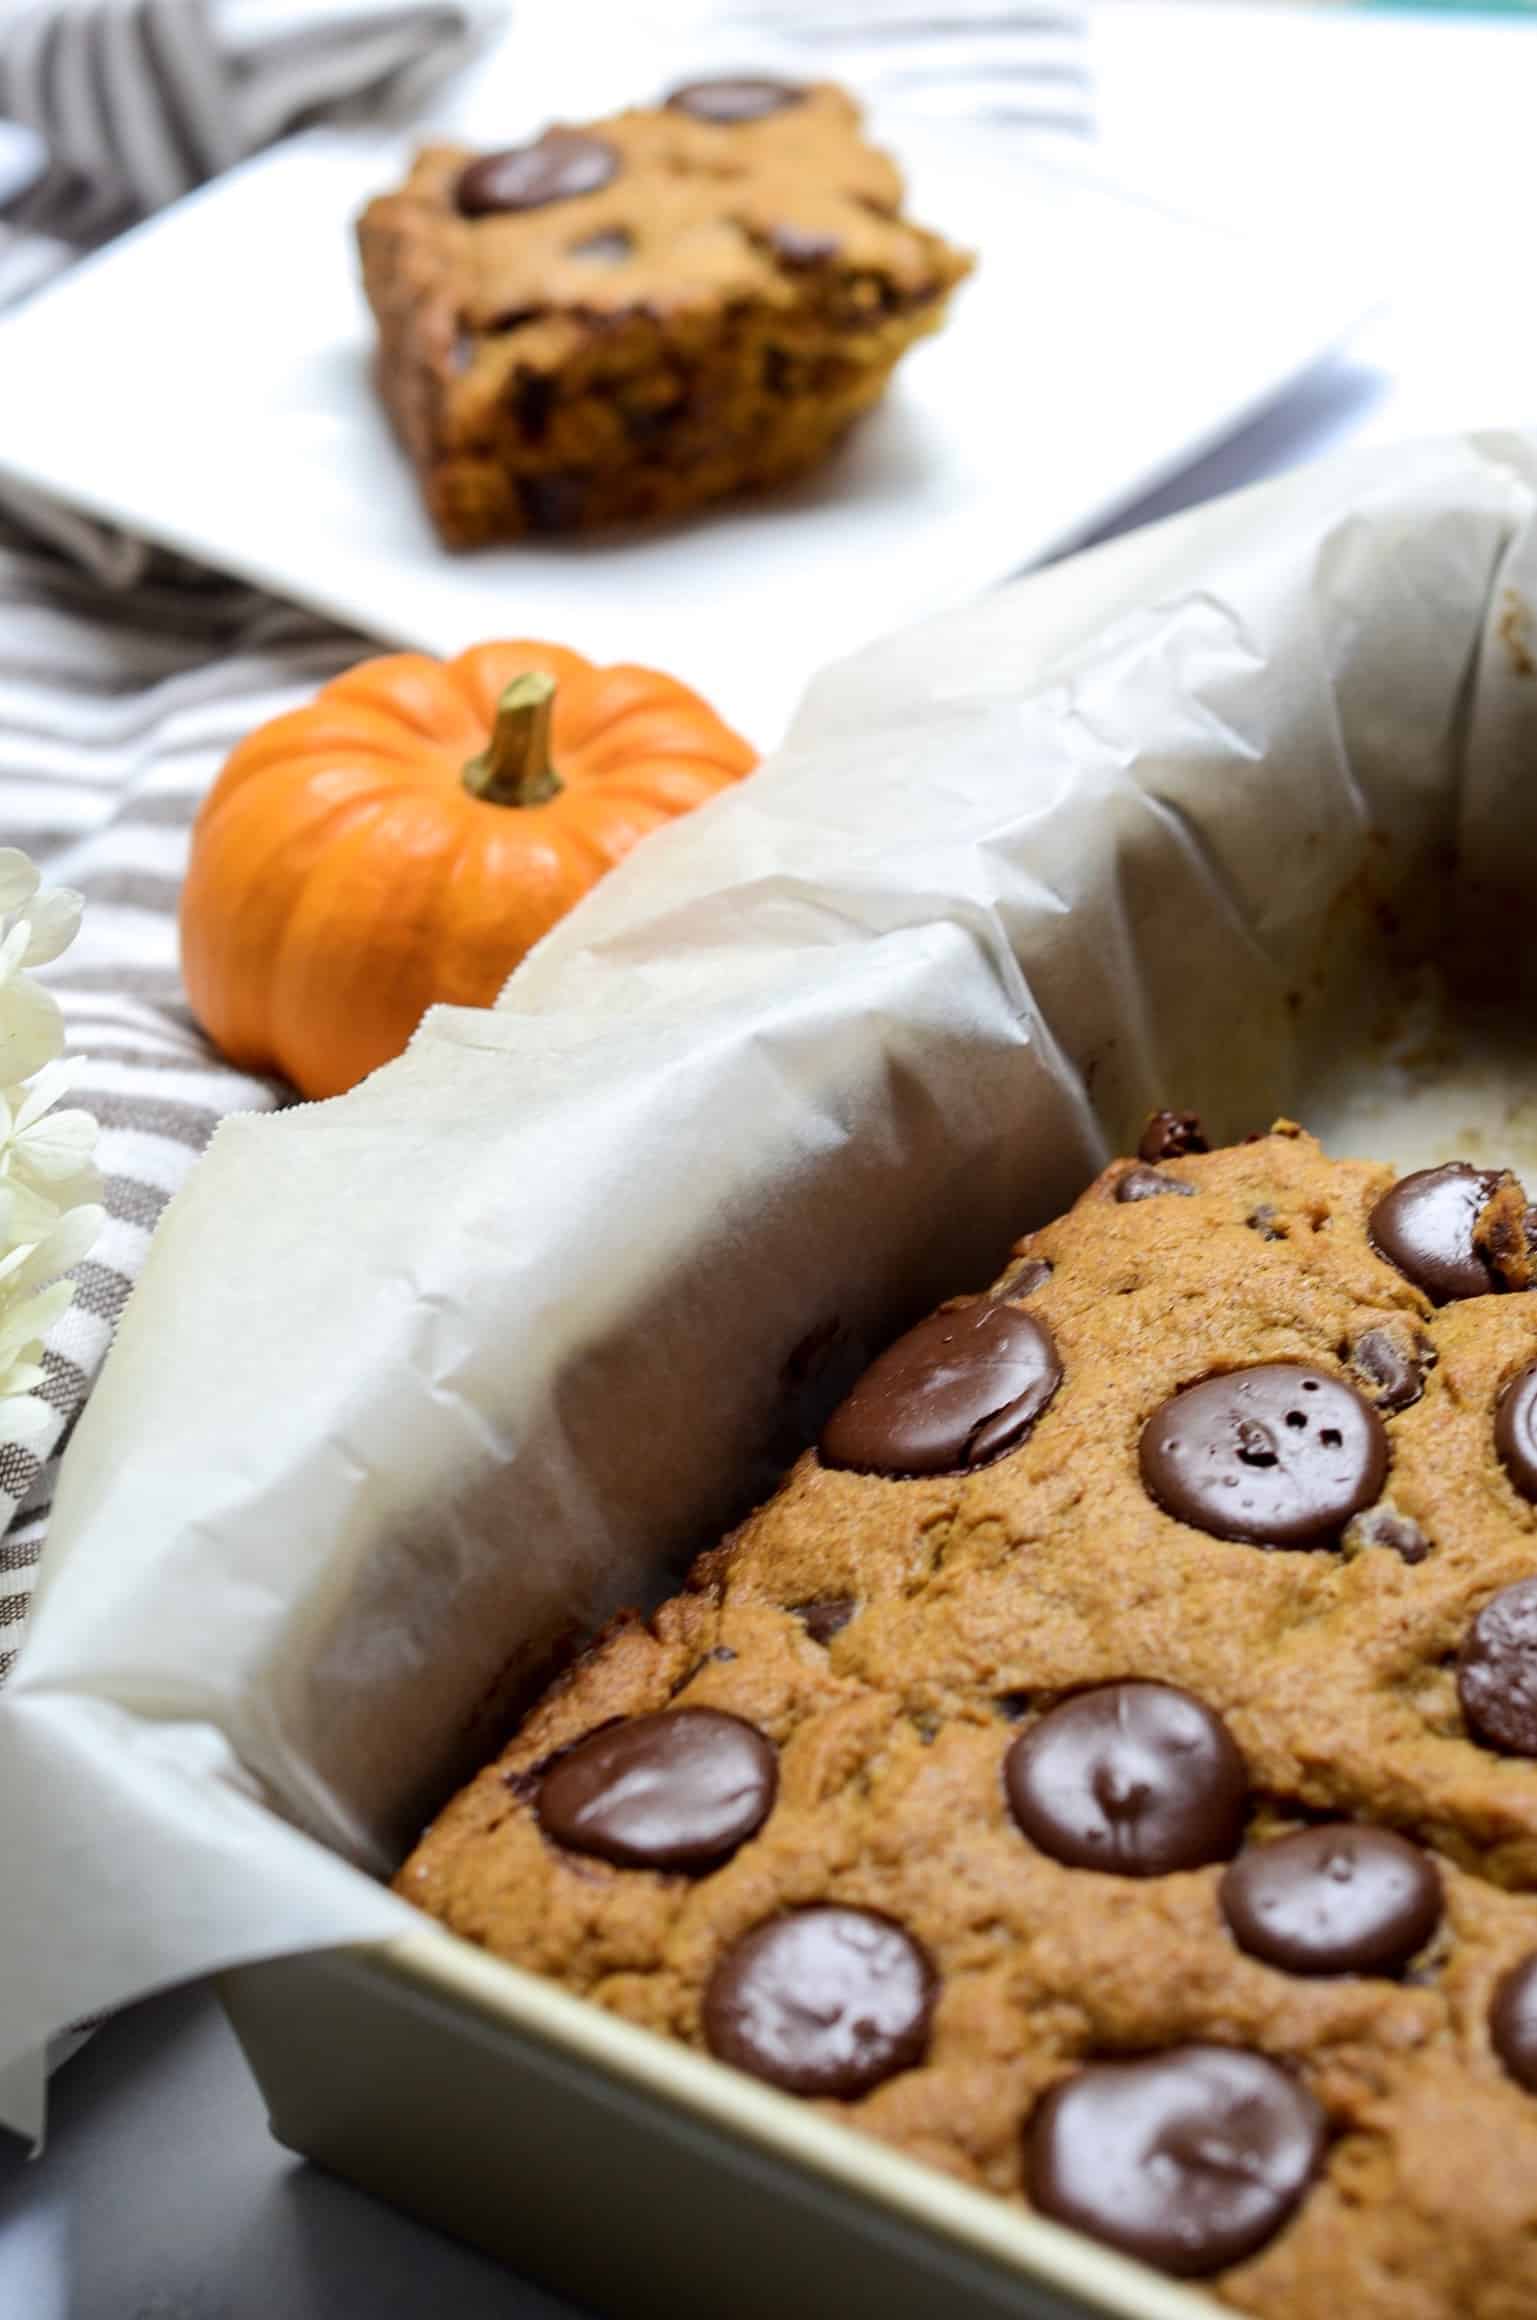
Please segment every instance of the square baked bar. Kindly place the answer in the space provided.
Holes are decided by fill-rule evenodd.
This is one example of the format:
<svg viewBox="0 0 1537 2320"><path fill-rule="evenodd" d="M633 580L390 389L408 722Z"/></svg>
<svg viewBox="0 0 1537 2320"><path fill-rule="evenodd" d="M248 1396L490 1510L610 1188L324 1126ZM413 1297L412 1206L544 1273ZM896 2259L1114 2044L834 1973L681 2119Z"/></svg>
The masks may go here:
<svg viewBox="0 0 1537 2320"><path fill-rule="evenodd" d="M688 84L660 104L580 127L555 127L525 146L479 157L456 145L421 151L404 186L369 203L358 223L364 284L379 327L378 384L443 543L457 547L676 512L742 489L768 489L814 466L877 399L905 348L938 326L970 257L900 215L903 184L894 162L861 138L857 105L835 85L741 80Z"/></svg>
<svg viewBox="0 0 1537 2320"><path fill-rule="evenodd" d="M504 1751L444 1812L400 1872L398 1889L467 1939L943 2169L1210 2291L1254 2320L1530 2320L1537 2311L1537 1300L1528 1194L1509 1172L1459 1161L1409 1174L1329 1157L1293 1123L1213 1152L1192 1115L1162 1113L1062 1218L1025 1237L990 1290L949 1302L886 1349L837 1406L775 1496L698 1563L672 1601L616 1622L545 1696Z"/></svg>

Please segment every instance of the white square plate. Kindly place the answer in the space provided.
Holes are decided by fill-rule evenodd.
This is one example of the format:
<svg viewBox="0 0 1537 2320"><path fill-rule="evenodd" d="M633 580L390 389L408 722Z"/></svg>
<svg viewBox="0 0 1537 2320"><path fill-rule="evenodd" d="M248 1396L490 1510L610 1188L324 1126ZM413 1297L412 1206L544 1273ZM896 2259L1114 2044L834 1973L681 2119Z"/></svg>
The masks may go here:
<svg viewBox="0 0 1537 2320"><path fill-rule="evenodd" d="M0 325L0 469L77 506L400 643L446 652L493 634L560 638L600 659L652 661L696 684L762 746L776 740L813 668L896 624L959 600L1069 542L1166 477L1287 386L1342 339L1369 303L1355 269L1319 249L1268 249L1138 201L1071 161L1044 160L1000 130L916 118L879 125L908 168L915 214L979 251L943 333L909 356L885 402L830 465L796 490L661 528L452 556L437 547L368 380L371 325L357 282L350 221L366 197L399 174L409 143L393 133L315 131L235 171L84 263Z"/></svg>

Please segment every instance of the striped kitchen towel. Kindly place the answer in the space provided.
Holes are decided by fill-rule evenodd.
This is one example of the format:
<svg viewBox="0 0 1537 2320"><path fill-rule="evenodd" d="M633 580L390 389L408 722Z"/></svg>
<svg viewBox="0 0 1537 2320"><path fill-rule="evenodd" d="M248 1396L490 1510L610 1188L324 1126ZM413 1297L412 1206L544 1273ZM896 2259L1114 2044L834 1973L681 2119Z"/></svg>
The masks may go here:
<svg viewBox="0 0 1537 2320"><path fill-rule="evenodd" d="M1088 23L1084 7L1053 0L708 0L693 48L701 68L774 65L849 83L871 104L999 123L1024 131L1087 136L1095 127ZM699 17L700 0L669 0L672 11ZM667 0L649 0L665 28L675 21Z"/></svg>
<svg viewBox="0 0 1537 2320"><path fill-rule="evenodd" d="M88 1075L70 1098L97 1116L107 1222L91 1258L77 1270L77 1300L45 1344L43 1393L57 1422L37 1450L0 1450L0 1680L21 1639L62 1447L90 1389L161 1212L226 1112L278 1105L289 1091L228 1069L203 1041L181 991L175 913L193 813L225 754L255 724L290 707L369 648L364 640L9 485L0 488L0 844L24 847L52 885L77 887L86 900L81 936L46 978ZM455 64L497 13L482 1L188 0L0 0L0 111L38 133L49 155L43 178L0 218L0 306L22 298L84 249L292 127L339 108L401 109L418 101L425 76ZM755 63L848 80L870 97L1012 120L1023 129L1080 132L1090 119L1082 11L999 0L611 0L656 31L650 48L676 78ZM511 37L538 54L541 11L568 9L571 0L520 0Z"/></svg>
<svg viewBox="0 0 1537 2320"><path fill-rule="evenodd" d="M202 1039L181 995L175 915L194 808L227 752L254 724L291 706L366 650L363 640L9 486L0 493L0 844L22 846L52 884L78 888L86 903L82 933L56 968L40 971L61 1004L71 1051L89 1059L75 1101L96 1115L107 1222L91 1255L75 1272L75 1304L50 1333L42 1355L51 1425L34 1446L0 1445L0 1681L10 1668L23 1632L62 1449L93 1382L159 1216L224 1113L277 1105L288 1091L226 1068ZM291 5L278 0L59 0L0 13L0 110L42 139L45 172L0 219L0 306L18 301L86 249L318 112L409 107L428 78L460 63L485 11L461 4Z"/></svg>
<svg viewBox="0 0 1537 2320"><path fill-rule="evenodd" d="M0 833L42 866L49 883L76 887L86 899L82 932L56 968L39 970L60 1003L71 1051L89 1059L72 1101L97 1117L106 1220L91 1256L75 1270L76 1300L44 1344L41 1394L57 1421L37 1449L0 1448L0 1677L15 1657L46 1526L58 1456L95 1377L159 1216L225 1112L276 1105L286 1091L225 1067L204 1042L183 1001L177 961L176 907L193 812L226 753L256 722L290 707L365 650L362 641L247 591L163 566L143 578L130 596L107 600L95 579L0 523Z"/></svg>

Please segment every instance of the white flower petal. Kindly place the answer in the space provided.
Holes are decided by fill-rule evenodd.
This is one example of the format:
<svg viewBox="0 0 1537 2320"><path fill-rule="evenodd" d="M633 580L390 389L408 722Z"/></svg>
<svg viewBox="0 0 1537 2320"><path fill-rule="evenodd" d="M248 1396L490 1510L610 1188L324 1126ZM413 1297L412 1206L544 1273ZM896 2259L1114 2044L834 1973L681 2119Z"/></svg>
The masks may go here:
<svg viewBox="0 0 1537 2320"><path fill-rule="evenodd" d="M0 916L7 916L23 907L38 890L40 882L39 873L26 854L15 847L0 847Z"/></svg>
<svg viewBox="0 0 1537 2320"><path fill-rule="evenodd" d="M21 970L30 933L27 924L23 921L9 927L0 940L0 992L4 989Z"/></svg>
<svg viewBox="0 0 1537 2320"><path fill-rule="evenodd" d="M0 1225L7 1245L38 1246L54 1232L66 1212L47 1192L33 1187L13 1174L0 1181Z"/></svg>
<svg viewBox="0 0 1537 2320"><path fill-rule="evenodd" d="M83 897L73 889L59 888L40 892L26 909L24 922L30 930L23 962L29 967L45 964L59 957L69 946L78 931L83 908Z"/></svg>
<svg viewBox="0 0 1537 2320"><path fill-rule="evenodd" d="M84 1068L83 1057L57 1058L45 1065L26 1083L0 1092L0 1138L4 1137L7 1112L16 1132L23 1132L80 1079Z"/></svg>
<svg viewBox="0 0 1537 2320"><path fill-rule="evenodd" d="M31 1196L48 1202L58 1219L83 1205L99 1203L102 1196L102 1177L94 1166L87 1165L64 1177L29 1180L24 1166L8 1181L22 1186Z"/></svg>
<svg viewBox="0 0 1537 2320"><path fill-rule="evenodd" d="M67 1212L43 1241L31 1250L26 1260L10 1278L10 1285L26 1291L38 1288L74 1266L86 1256L100 1232L105 1212L97 1204L84 1204Z"/></svg>
<svg viewBox="0 0 1537 2320"><path fill-rule="evenodd" d="M37 1189L75 1174L88 1163L96 1142L96 1121L90 1113L79 1109L67 1109L38 1120L33 1126L12 1137L11 1145L20 1181L32 1181Z"/></svg>
<svg viewBox="0 0 1537 2320"><path fill-rule="evenodd" d="M36 1359L34 1348L69 1308L74 1295L70 1282L61 1281L28 1297L0 1316L0 1365L18 1358Z"/></svg>
<svg viewBox="0 0 1537 2320"><path fill-rule="evenodd" d="M29 1078L59 1054L65 1039L63 1020L53 996L24 976L13 975L8 983L0 978L0 1084L8 1085ZM0 945L0 964L6 946Z"/></svg>

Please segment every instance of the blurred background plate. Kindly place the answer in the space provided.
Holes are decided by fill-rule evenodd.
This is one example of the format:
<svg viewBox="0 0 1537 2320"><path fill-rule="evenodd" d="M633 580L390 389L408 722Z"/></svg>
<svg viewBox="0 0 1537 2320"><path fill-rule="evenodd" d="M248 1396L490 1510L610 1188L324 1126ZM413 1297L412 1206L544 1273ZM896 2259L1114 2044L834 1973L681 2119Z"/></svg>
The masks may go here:
<svg viewBox="0 0 1537 2320"><path fill-rule="evenodd" d="M801 488L659 529L527 544L455 559L437 547L368 381L371 328L357 282L350 222L363 200L398 174L409 147L396 133L315 131L229 174L85 262L0 325L0 468L22 482L358 625L382 639L447 651L494 632L557 636L598 657L656 661L698 685L762 745L779 737L804 680L821 661L1059 549L1159 482L1291 384L1349 333L1375 287L1325 240L1268 247L1125 193L1069 151L1045 158L1005 127L888 115L876 124L908 166L916 215L980 251L945 332L910 356L885 404L836 459ZM483 135L517 136L560 104L541 80L538 115L519 120L482 84L462 118Z"/></svg>

